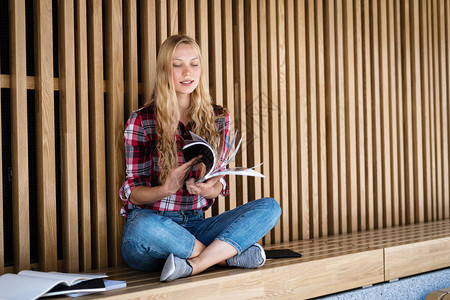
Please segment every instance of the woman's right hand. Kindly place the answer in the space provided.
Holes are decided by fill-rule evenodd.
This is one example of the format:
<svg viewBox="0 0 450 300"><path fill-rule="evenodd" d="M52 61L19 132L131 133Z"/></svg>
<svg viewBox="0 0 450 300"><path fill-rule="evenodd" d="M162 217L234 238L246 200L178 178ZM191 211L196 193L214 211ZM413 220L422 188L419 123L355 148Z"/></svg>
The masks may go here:
<svg viewBox="0 0 450 300"><path fill-rule="evenodd" d="M169 173L163 185L165 190L166 190L168 195L171 195L178 191L184 184L189 173L194 165L201 159L201 155L200 155L179 166L172 169Z"/></svg>

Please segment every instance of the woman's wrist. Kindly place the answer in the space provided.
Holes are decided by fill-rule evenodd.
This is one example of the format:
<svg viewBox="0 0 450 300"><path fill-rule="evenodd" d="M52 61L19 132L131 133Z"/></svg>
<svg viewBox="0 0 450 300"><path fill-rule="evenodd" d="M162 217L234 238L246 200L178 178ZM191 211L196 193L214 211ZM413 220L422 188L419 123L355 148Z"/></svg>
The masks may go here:
<svg viewBox="0 0 450 300"><path fill-rule="evenodd" d="M212 199L217 198L222 190L222 183L219 181L217 181L214 185L210 192L202 196L207 199Z"/></svg>

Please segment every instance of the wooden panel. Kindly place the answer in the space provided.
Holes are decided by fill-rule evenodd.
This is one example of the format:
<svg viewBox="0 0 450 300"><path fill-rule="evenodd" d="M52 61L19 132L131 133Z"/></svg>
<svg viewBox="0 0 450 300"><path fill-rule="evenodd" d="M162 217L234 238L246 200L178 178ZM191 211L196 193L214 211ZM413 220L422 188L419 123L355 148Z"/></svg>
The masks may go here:
<svg viewBox="0 0 450 300"><path fill-rule="evenodd" d="M47 271L56 269L57 265L56 208L56 191L54 182L56 181L55 170L55 143L54 110L53 67L52 14L52 1L37 1L35 4L35 21L36 75L36 128L37 184L38 216L39 256L40 270Z"/></svg>
<svg viewBox="0 0 450 300"><path fill-rule="evenodd" d="M107 82L106 105L106 146L107 166L108 224L108 253L109 265L115 266L123 263L121 256L121 239L123 228L125 222L118 212L120 212L121 202L117 196L117 192L120 188L123 182L123 174L125 174L124 147L123 139L124 125L124 100L123 49L122 4L121 0L108 1L105 7L105 19L106 75Z"/></svg>
<svg viewBox="0 0 450 300"><path fill-rule="evenodd" d="M87 28L86 1L82 0L76 2L76 21L77 27L75 40L76 48L76 64L77 114L78 179L79 215L79 255L80 271L86 271L92 269L91 238L91 210L90 179L89 132L89 106L88 83L88 61Z"/></svg>
<svg viewBox="0 0 450 300"><path fill-rule="evenodd" d="M91 177L92 219L91 223L93 243L93 250L92 260L94 268L100 268L108 266L107 236L103 233L107 232L106 191L106 179L105 127L103 80L103 45L102 22L102 5L101 1L95 0L89 0L88 5L88 26L89 58L89 88L90 152L91 161L90 170Z"/></svg>
<svg viewBox="0 0 450 300"><path fill-rule="evenodd" d="M304 264L302 275L289 280L287 284L292 293L300 295L304 297L310 298L333 293L340 290L346 290L374 283L383 281L383 249L375 250L315 261Z"/></svg>
<svg viewBox="0 0 450 300"><path fill-rule="evenodd" d="M78 215L78 196L77 185L72 183L77 182L77 158L76 103L75 56L74 9L73 2L68 2L62 1L59 3L58 14L59 27L58 29L60 50L59 54L60 70L60 111L61 145L61 159L62 195L61 195L63 230L63 269L67 272L76 272L79 270Z"/></svg>
<svg viewBox="0 0 450 300"><path fill-rule="evenodd" d="M258 0L251 1L157 0L103 2L95 0L82 0L53 6L49 1L36 3L35 48L25 43L25 18L25 3L10 0L10 74L0 74L0 87L11 90L12 143L14 248L15 263L3 270L30 267L29 228L28 138L38 140L40 233L39 248L52 258L40 258L43 267L71 270L121 264L120 253L121 228L125 219L118 216L120 203L116 195L124 176L122 139L124 118L150 98L154 86L157 50L166 37L180 31L197 38L203 53L203 66L215 101L230 109L233 127L247 136L235 164L245 166L265 162L260 169L267 177L263 180L239 176L228 178L232 196L219 200L213 211L218 213L263 196L271 196L278 200L283 210L281 221L263 242L267 244L299 239L448 218L450 214L450 163L448 159L449 76L450 6L448 1L328 1ZM63 260L56 266L56 189L53 185L59 170L55 170L55 147L61 147L61 152L62 198ZM22 109L27 106L27 89L37 93L37 136L29 136ZM55 145L53 95L56 90L60 94L61 144ZM58 9L58 48L53 50L52 19ZM26 51L33 51L27 57L37 64L37 74L26 75ZM53 54L58 52L59 78L53 78ZM41 180L50 173L50 180ZM142 81L138 84L138 71Z"/></svg>
<svg viewBox="0 0 450 300"><path fill-rule="evenodd" d="M390 280L425 272L450 266L450 253L448 250L450 247L450 238L445 238L417 243L409 245L404 245L393 247L389 247L385 249L385 280Z"/></svg>

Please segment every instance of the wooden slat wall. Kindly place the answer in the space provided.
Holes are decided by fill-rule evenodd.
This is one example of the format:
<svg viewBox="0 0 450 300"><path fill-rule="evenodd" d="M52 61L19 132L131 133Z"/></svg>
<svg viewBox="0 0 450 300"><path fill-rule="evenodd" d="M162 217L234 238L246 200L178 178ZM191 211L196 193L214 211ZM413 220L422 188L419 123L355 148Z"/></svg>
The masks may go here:
<svg viewBox="0 0 450 300"><path fill-rule="evenodd" d="M34 50L26 42L24 0L9 0L9 58L2 57L2 64L9 63L10 74L1 74L1 88L9 89L11 108L11 167L5 164L6 158L0 158L2 169L12 167L12 199L4 199L5 194L0 190L0 217L6 212L1 207L12 203L14 264L4 265L4 249L0 246L0 273L28 268L32 265L42 270L61 269L70 272L123 264L120 254L121 231L125 220L119 216L118 190L124 178L124 164L122 134L126 118L150 97L155 79L155 61L160 44L170 35L180 32L189 34L197 39L203 52L205 70L214 101L227 107L232 117L232 127L247 137L234 165L249 165L265 162L260 169L266 176L265 180L243 177L229 178L232 195L219 201L209 215L220 213L259 197L273 196L283 208L283 215L274 230L263 239L266 244L450 218L449 104L450 92L450 1L380 1L358 0L354 1L196 0L114 0L34 1L34 49L35 74L26 76L26 51ZM30 261L29 162L28 150L27 89L36 93L36 139L38 210L38 240L39 257L37 263ZM55 195L56 165L61 169L61 195ZM55 132L55 107L59 107L60 132ZM61 224L62 242L57 244L57 224ZM61 221L57 217L57 201L61 201ZM2 246L6 227L0 227L0 241ZM58 78L53 74L55 61L58 57ZM59 38L57 51L53 52L55 34ZM60 160L57 165L55 147L60 147ZM52 25L55 14L58 20L57 29Z"/></svg>

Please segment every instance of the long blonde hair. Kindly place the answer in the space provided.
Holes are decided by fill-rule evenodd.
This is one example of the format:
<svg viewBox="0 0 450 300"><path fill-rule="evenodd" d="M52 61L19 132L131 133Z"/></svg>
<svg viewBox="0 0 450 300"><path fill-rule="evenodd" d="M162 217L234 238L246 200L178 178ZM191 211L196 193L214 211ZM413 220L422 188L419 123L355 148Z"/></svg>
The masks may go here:
<svg viewBox="0 0 450 300"><path fill-rule="evenodd" d="M192 131L204 138L210 143L217 153L220 146L220 137L215 124L216 117L215 117L208 88L205 82L204 70L202 62L200 47L191 37L184 35L175 35L168 38L161 46L158 55L156 69L156 81L152 96L146 104L155 103L157 115L157 127L156 129L158 138L156 146L159 154L159 164L161 171L160 183L164 183L170 170L178 165L177 154L176 135L179 123L180 116L178 102L172 75L173 71L172 58L177 47L181 44L187 44L192 46L197 53L200 61L201 69L201 73L199 83L195 90L190 94L190 106L188 112L191 119L191 127Z"/></svg>

